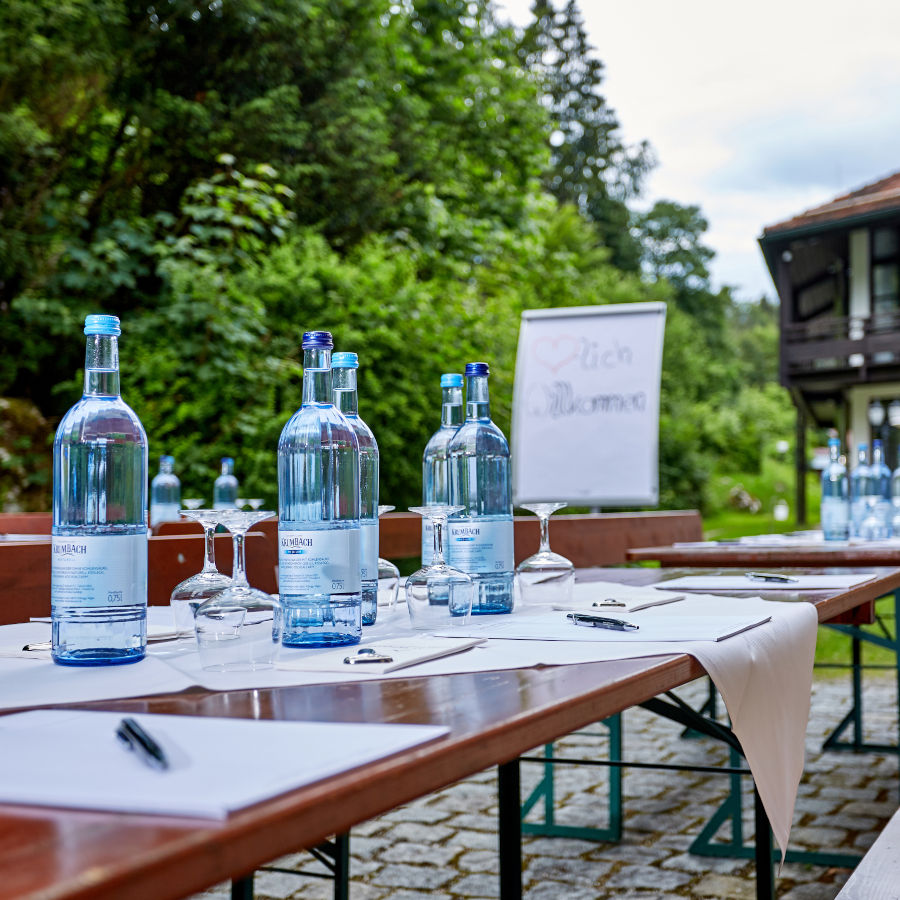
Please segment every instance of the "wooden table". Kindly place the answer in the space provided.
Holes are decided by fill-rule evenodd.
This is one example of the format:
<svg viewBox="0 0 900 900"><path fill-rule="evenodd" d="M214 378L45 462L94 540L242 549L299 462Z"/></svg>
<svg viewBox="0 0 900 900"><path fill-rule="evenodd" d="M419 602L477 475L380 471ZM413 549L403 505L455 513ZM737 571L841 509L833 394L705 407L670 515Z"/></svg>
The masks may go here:
<svg viewBox="0 0 900 900"><path fill-rule="evenodd" d="M267 861L318 841L491 766L500 765L501 807L504 793L515 798L515 815L500 821L501 869L509 884L521 878L518 851L518 756L526 751L704 675L701 665L683 652L669 656L578 665L326 685L214 693L198 689L175 695L88 704L81 707L122 711L293 720L441 724L450 728L449 736L358 770L348 772L268 800L215 824L166 817L0 806L0 898L99 898L139 900L182 897L226 879L241 877ZM803 598L815 604L822 622L900 587L900 569L882 569L877 578L849 591L808 591ZM648 584L675 573L658 570L592 570L587 578ZM235 759L235 765L265 765L265 747L257 760ZM762 593L774 599L784 599L783 592Z"/></svg>
<svg viewBox="0 0 900 900"><path fill-rule="evenodd" d="M856 545L839 545L831 548L826 543L788 546L761 546L751 543L718 542L711 544L628 548L626 554L629 561L657 561L663 566L778 568L798 566L811 567L855 566L864 567L900 565L900 547Z"/></svg>

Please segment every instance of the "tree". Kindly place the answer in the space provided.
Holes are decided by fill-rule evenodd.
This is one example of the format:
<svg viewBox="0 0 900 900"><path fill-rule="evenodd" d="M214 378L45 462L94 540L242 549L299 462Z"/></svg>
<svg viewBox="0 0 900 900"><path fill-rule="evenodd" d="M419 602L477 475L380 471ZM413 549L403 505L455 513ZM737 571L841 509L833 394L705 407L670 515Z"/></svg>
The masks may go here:
<svg viewBox="0 0 900 900"><path fill-rule="evenodd" d="M523 64L537 80L551 117L548 139L552 162L544 177L545 186L561 203L571 203L588 219L594 223L603 244L611 250L611 263L622 269L637 272L640 262L640 248L629 231L628 201L639 195L643 180L653 164L651 151L646 141L632 148L624 143L617 116L600 92L603 79L603 63L594 56L577 3L570 0L562 10L555 9L551 0L535 0L532 8L533 22L525 29L519 51Z"/></svg>

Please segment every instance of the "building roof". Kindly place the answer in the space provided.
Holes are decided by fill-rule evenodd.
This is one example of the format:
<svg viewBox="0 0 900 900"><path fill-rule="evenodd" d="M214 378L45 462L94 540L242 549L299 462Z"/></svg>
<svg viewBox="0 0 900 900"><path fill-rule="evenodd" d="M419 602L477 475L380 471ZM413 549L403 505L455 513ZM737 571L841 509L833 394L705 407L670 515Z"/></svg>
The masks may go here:
<svg viewBox="0 0 900 900"><path fill-rule="evenodd" d="M808 230L832 223L872 216L881 213L900 209L900 170L879 180L843 195L839 196L824 204L810 209L787 220L763 228L763 240L772 237L780 237L782 233Z"/></svg>

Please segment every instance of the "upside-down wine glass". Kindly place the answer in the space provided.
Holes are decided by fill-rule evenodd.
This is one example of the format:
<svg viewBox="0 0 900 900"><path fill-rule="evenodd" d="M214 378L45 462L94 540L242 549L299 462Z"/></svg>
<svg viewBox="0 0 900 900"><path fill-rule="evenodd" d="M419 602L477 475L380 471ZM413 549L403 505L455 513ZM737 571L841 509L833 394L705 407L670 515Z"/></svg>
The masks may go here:
<svg viewBox="0 0 900 900"><path fill-rule="evenodd" d="M189 511L199 510L203 504L203 498L183 498L182 502L184 507ZM182 510L182 516L186 513Z"/></svg>
<svg viewBox="0 0 900 900"><path fill-rule="evenodd" d="M197 608L194 621L202 668L217 671L248 671L273 667L281 637L282 625L281 605L277 595L271 595L250 586L247 580L245 568L245 540L247 531L258 522L277 515L270 511L248 511L229 509L218 511L220 523L232 533L234 548L234 568L231 586L213 596Z"/></svg>
<svg viewBox="0 0 900 900"><path fill-rule="evenodd" d="M448 517L461 510L463 506L432 505L423 507L410 507L409 511L419 514L433 523L434 533L434 555L431 563L423 567L408 577L405 588L409 613L412 626L415 630L433 630L466 624L470 615L474 596L474 584L469 575L446 564L443 554L443 535Z"/></svg>
<svg viewBox="0 0 900 900"><path fill-rule="evenodd" d="M194 630L194 615L197 608L203 602L231 585L232 581L231 577L217 569L215 558L214 536L220 520L220 510L193 508L179 511L183 517L194 520L202 526L205 536L205 558L201 572L184 580L175 587L171 595L170 602L174 617L177 635L181 639L189 639L193 644ZM181 649L190 649L187 645Z"/></svg>
<svg viewBox="0 0 900 900"><path fill-rule="evenodd" d="M396 604L399 592L399 582L400 576L398 568L391 562L379 556L378 563L378 575L377 606L391 608ZM395 507L391 505L379 505L377 510L379 518L386 513L393 511Z"/></svg>
<svg viewBox="0 0 900 900"><path fill-rule="evenodd" d="M567 605L572 602L575 577L573 562L550 550L549 537L549 519L552 514L566 506L566 502L548 502L542 503L522 504L522 508L530 511L537 515L540 523L540 547L538 552L520 563L516 570L524 607L545 606L549 604Z"/></svg>

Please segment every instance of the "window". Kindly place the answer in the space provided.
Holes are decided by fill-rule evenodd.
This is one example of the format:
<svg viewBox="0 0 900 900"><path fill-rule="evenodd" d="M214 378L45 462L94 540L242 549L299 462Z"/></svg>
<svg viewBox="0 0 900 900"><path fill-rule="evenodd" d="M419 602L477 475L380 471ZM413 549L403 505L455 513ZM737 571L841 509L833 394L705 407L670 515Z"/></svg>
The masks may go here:
<svg viewBox="0 0 900 900"><path fill-rule="evenodd" d="M885 313L894 313L900 311L900 230L896 227L882 227L872 230L872 310L874 314Z"/></svg>

